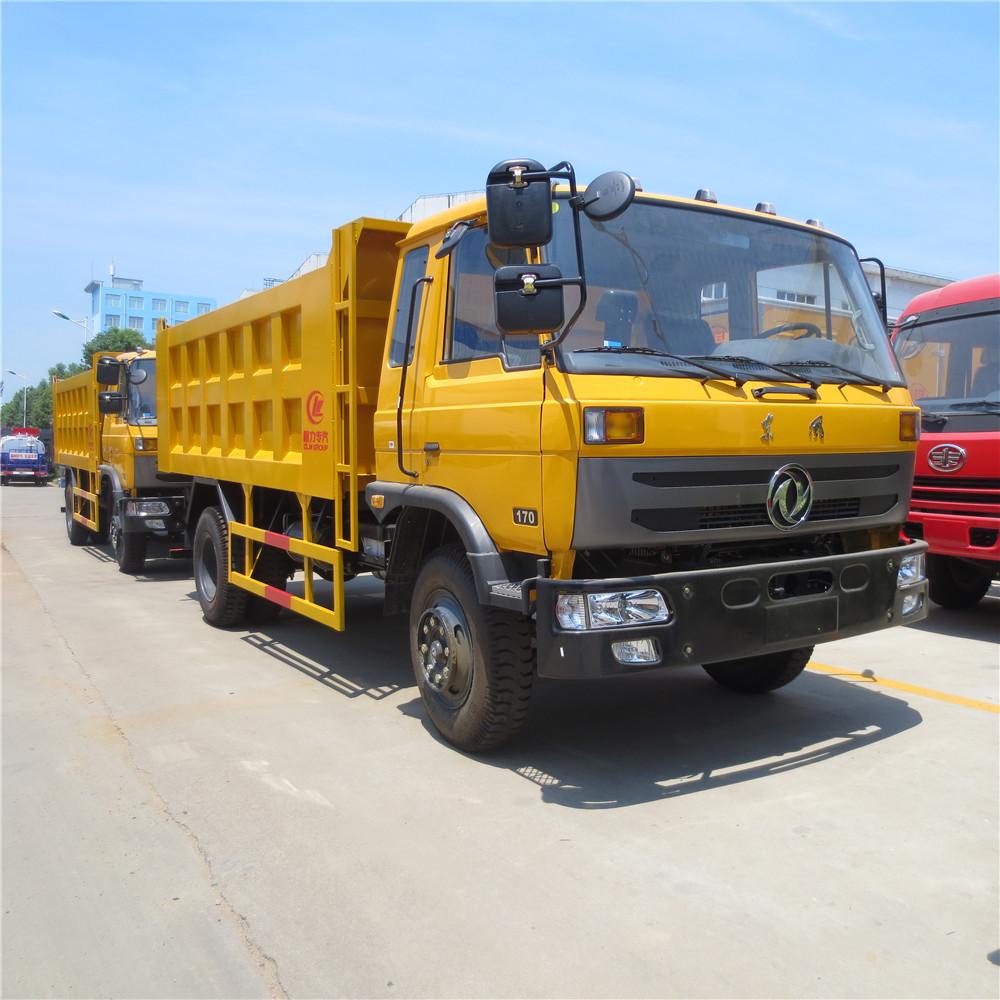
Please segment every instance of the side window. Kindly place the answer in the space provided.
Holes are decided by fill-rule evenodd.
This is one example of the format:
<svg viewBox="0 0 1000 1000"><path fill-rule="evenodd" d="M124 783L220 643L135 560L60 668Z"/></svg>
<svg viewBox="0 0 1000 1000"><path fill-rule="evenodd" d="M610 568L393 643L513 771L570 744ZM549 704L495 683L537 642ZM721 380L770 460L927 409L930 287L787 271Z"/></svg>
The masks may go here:
<svg viewBox="0 0 1000 1000"><path fill-rule="evenodd" d="M400 367L403 363L403 353L406 337L411 297L414 283L426 275L428 256L428 247L424 246L411 250L405 258L393 325L389 361L390 367ZM414 306L414 330L412 334L407 365L412 361L416 340L416 325L419 318L424 288L424 284L418 285Z"/></svg>
<svg viewBox="0 0 1000 1000"><path fill-rule="evenodd" d="M496 325L493 290L494 272L500 266L527 263L526 251L520 248L499 248L489 243L484 227L468 230L452 254L448 301L447 338L444 354L445 361L463 362L485 357L501 356L509 367L530 367L540 365L540 354L537 339L522 336L502 338Z"/></svg>

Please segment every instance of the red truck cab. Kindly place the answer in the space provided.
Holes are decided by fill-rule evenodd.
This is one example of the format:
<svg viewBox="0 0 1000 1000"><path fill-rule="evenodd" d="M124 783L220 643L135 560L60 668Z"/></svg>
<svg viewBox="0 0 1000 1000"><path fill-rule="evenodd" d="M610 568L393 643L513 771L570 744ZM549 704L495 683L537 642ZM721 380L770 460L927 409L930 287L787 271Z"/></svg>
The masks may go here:
<svg viewBox="0 0 1000 1000"><path fill-rule="evenodd" d="M949 609L973 607L986 593L993 579L1000 579L1000 301L1000 275L990 275L954 283L916 296L897 320L892 339L914 400L922 409L922 433L917 457L911 506L905 530L911 538L922 538L929 544L928 569L930 599Z"/></svg>

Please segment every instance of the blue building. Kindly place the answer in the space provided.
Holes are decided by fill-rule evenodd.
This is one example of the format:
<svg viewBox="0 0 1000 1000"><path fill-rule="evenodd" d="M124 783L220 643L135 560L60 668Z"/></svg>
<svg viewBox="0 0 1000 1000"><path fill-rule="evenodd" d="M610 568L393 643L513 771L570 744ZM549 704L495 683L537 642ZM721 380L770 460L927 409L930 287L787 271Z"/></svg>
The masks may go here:
<svg viewBox="0 0 1000 1000"><path fill-rule="evenodd" d="M142 332L150 341L155 334L157 320L162 319L173 325L213 310L216 306L216 300L207 296L144 290L142 280L120 277L112 269L108 282L93 280L83 290L91 295L91 332L95 334L111 327L128 328Z"/></svg>

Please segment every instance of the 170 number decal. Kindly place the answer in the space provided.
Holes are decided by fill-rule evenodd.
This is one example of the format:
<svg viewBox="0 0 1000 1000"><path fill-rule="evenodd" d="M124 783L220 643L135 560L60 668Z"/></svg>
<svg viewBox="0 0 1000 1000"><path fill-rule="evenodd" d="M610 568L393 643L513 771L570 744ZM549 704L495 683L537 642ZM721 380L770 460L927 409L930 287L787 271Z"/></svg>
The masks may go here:
<svg viewBox="0 0 1000 1000"><path fill-rule="evenodd" d="M515 524L527 526L538 526L538 517L537 510L526 508L513 508L513 519Z"/></svg>

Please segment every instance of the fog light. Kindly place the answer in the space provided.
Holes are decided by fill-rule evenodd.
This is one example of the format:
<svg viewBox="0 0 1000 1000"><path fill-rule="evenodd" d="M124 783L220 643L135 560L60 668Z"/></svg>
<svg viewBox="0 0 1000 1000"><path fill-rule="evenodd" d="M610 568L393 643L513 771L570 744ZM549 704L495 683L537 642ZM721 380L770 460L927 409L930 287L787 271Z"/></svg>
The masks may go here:
<svg viewBox="0 0 1000 1000"><path fill-rule="evenodd" d="M556 608L556 618L561 628L568 630L582 630L586 628L585 608L583 595L578 593L561 593L557 595Z"/></svg>
<svg viewBox="0 0 1000 1000"><path fill-rule="evenodd" d="M921 609L924 604L924 594L921 590L917 592L908 594L904 596L902 604L901 613L903 617L907 616Z"/></svg>
<svg viewBox="0 0 1000 1000"><path fill-rule="evenodd" d="M924 553L905 556L901 561L897 581L897 588L901 589L912 586L921 582L925 579L925 560Z"/></svg>
<svg viewBox="0 0 1000 1000"><path fill-rule="evenodd" d="M636 639L612 643L612 653L621 664L654 664L660 662L660 652L659 643L654 639Z"/></svg>
<svg viewBox="0 0 1000 1000"><path fill-rule="evenodd" d="M145 523L150 529L159 530L165 530L166 527L164 521L160 519L150 518Z"/></svg>
<svg viewBox="0 0 1000 1000"><path fill-rule="evenodd" d="M588 593L587 598L590 624L593 629L645 624L670 621L671 614L661 594L655 590L634 590L634 591L600 593Z"/></svg>

